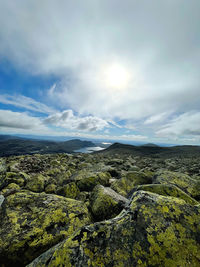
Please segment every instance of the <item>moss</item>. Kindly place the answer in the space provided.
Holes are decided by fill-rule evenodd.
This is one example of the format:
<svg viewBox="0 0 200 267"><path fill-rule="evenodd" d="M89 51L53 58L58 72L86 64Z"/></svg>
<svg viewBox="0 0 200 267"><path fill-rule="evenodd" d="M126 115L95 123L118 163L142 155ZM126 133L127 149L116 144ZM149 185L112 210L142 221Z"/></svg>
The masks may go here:
<svg viewBox="0 0 200 267"><path fill-rule="evenodd" d="M97 174L99 179L99 183L104 186L108 186L109 185L109 181L112 177L109 172L101 172Z"/></svg>
<svg viewBox="0 0 200 267"><path fill-rule="evenodd" d="M61 241L65 238L70 236L76 230L80 227L90 222L90 220L86 206L81 202L72 199L68 199L60 196L34 193L27 191L22 191L8 196L4 202L4 209L6 213L6 218L3 213L0 213L0 254L3 255L1 260L3 264L8 264L13 265L17 264L22 265L26 264L46 250Z"/></svg>
<svg viewBox="0 0 200 267"><path fill-rule="evenodd" d="M168 197L144 191L139 191L134 193L130 206L128 210L124 210L115 218L102 222L83 227L60 245L41 256L29 265L29 267L41 266L41 263L47 266L111 266L115 267L122 266L162 266L166 267L171 266L199 266L200 258L199 252L200 250L199 238L200 230L199 220L200 216L200 211L199 207L186 204L184 200L172 197Z"/></svg>
<svg viewBox="0 0 200 267"><path fill-rule="evenodd" d="M64 196L69 198L76 199L79 197L80 191L75 182L72 182L68 184L63 186Z"/></svg>
<svg viewBox="0 0 200 267"><path fill-rule="evenodd" d="M34 192L40 192L44 191L45 179L45 177L43 175L39 174L37 175L35 175L31 177L30 178L27 182L26 186L26 190L27 189Z"/></svg>
<svg viewBox="0 0 200 267"><path fill-rule="evenodd" d="M158 171L153 181L154 184L171 184L176 186L188 194L193 197L195 197L199 194L198 189L198 185L197 187L198 182L196 180L185 174L176 172L168 171Z"/></svg>
<svg viewBox="0 0 200 267"><path fill-rule="evenodd" d="M18 184L14 183L10 183L9 185L4 188L1 192L4 196L4 193L6 195L10 193L8 192L13 192L20 189L20 186Z"/></svg>
<svg viewBox="0 0 200 267"><path fill-rule="evenodd" d="M83 191L81 192L80 192L78 196L78 200L85 202L86 202L89 196L89 192L85 192Z"/></svg>
<svg viewBox="0 0 200 267"><path fill-rule="evenodd" d="M13 172L7 172L6 175L5 180L5 184L8 184L13 183L17 184L21 187L23 187L26 181L29 177L26 173L22 172L17 173Z"/></svg>
<svg viewBox="0 0 200 267"><path fill-rule="evenodd" d="M79 187L80 191L92 191L95 186L100 184L104 186L109 185L109 180L111 177L110 173L106 172L99 172L94 174L90 176L86 173L88 172L82 171L84 172L80 172L76 178L77 182L77 186Z"/></svg>
<svg viewBox="0 0 200 267"><path fill-rule="evenodd" d="M48 193L56 193L56 190L57 188L55 184L48 184L45 188L45 192Z"/></svg>
<svg viewBox="0 0 200 267"><path fill-rule="evenodd" d="M8 170L11 172L19 172L19 162L17 161L10 161L8 164Z"/></svg>
<svg viewBox="0 0 200 267"><path fill-rule="evenodd" d="M77 182L77 185L80 191L92 191L93 188L98 184L99 184L99 180L97 176L92 176L90 177L86 177Z"/></svg>
<svg viewBox="0 0 200 267"><path fill-rule="evenodd" d="M120 194L124 196L127 196L130 191L134 188L134 186L143 184L147 184L152 182L152 174L151 172L148 176L147 173L141 172L128 172L125 176L120 179L116 180L112 183L111 188Z"/></svg>
<svg viewBox="0 0 200 267"><path fill-rule="evenodd" d="M97 185L94 189L90 197L90 207L95 220L99 221L107 219L112 218L119 214L127 202L127 200L121 196L119 195L111 189L110 188L106 188L100 185Z"/></svg>
<svg viewBox="0 0 200 267"><path fill-rule="evenodd" d="M194 205L198 204L198 202L180 189L176 186L174 185L170 185L152 184L150 185L141 185L136 187L135 190L142 190L151 192L159 194L165 196L170 196L180 198L184 200L189 204Z"/></svg>

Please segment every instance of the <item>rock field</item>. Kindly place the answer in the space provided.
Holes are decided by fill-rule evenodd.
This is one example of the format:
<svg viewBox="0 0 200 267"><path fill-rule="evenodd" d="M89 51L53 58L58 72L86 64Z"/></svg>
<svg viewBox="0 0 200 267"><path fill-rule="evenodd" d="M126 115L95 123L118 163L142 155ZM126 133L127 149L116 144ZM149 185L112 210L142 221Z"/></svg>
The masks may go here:
<svg viewBox="0 0 200 267"><path fill-rule="evenodd" d="M91 154L58 154L15 156L0 158L0 267L21 266L37 267L46 266L74 266L78 267L91 266L95 267L146 266L182 267L187 266L196 267L200 266L200 156L192 158L183 157L167 158L145 157L116 153L112 155L104 153L95 153Z"/></svg>

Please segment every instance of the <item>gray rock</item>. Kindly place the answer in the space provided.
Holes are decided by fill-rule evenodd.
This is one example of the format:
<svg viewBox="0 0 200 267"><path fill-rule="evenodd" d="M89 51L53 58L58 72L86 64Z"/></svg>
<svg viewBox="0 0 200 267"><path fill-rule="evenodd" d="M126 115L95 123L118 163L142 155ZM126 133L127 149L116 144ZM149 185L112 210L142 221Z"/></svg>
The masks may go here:
<svg viewBox="0 0 200 267"><path fill-rule="evenodd" d="M115 192L115 191L108 187L105 187L101 185L97 185L91 194L90 199L90 207L94 217L96 220L100 220L109 219L114 217L119 214L121 210L125 207L128 202L128 199Z"/></svg>
<svg viewBox="0 0 200 267"><path fill-rule="evenodd" d="M3 195L0 195L0 208L3 203L5 199Z"/></svg>

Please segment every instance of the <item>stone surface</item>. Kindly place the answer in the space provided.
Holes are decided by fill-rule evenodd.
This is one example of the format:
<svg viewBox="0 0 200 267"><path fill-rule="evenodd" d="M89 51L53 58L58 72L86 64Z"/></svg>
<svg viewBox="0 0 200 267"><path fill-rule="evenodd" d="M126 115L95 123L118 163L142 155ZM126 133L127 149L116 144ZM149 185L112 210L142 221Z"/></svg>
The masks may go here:
<svg viewBox="0 0 200 267"><path fill-rule="evenodd" d="M124 177L113 182L112 181L111 188L120 194L126 197L131 190L132 190L134 186L143 184L147 184L152 182L152 174L148 175L147 173L143 172L138 172L134 171L136 172L130 172L126 173Z"/></svg>
<svg viewBox="0 0 200 267"><path fill-rule="evenodd" d="M134 191L138 191L140 190L147 191L159 194L165 196L169 196L176 197L182 199L187 203L193 205L197 205L198 203L198 201L197 201L184 192L176 186L175 185L159 184L152 184L148 185L142 185L138 186L132 190Z"/></svg>
<svg viewBox="0 0 200 267"><path fill-rule="evenodd" d="M2 205L0 216L0 262L6 266L22 266L26 264L46 250L70 235L81 226L88 224L90 220L87 208L82 202L66 198L59 196L42 193L41 194L28 191L21 191L7 196Z"/></svg>
<svg viewBox="0 0 200 267"><path fill-rule="evenodd" d="M129 209L122 211L120 215L113 219L83 227L64 242L42 255L30 264L29 267L58 266L80 266L84 267L89 266L99 266L103 267L112 266L162 266L166 267L171 266L187 266L198 267L200 263L200 226L199 222L200 216L200 206L195 206L189 205L183 200L176 198L163 196L149 192L139 191L133 195Z"/></svg>
<svg viewBox="0 0 200 267"><path fill-rule="evenodd" d="M200 183L198 183L198 181L186 174L175 172L164 170L166 171L160 171L154 176L153 181L154 184L170 184L175 185L185 192L189 194L191 196L195 198L199 198L200 196Z"/></svg>
<svg viewBox="0 0 200 267"><path fill-rule="evenodd" d="M200 175L200 170L199 166L200 156L186 157L161 158L153 155L143 157L131 155L127 153L106 154L102 153L68 155L64 154L13 156L0 159L0 260L0 267L24 266L40 255L30 266L104 266L108 267L123 266L162 266L166 267L199 266L199 244Z"/></svg>
<svg viewBox="0 0 200 267"><path fill-rule="evenodd" d="M119 214L121 210L125 207L128 202L128 199L118 194L113 190L111 188L105 187L101 185L97 185L92 192L90 198L90 207L93 215L96 221L101 221L107 219L112 218Z"/></svg>
<svg viewBox="0 0 200 267"><path fill-rule="evenodd" d="M92 190L95 186L99 184L104 185L104 186L109 185L109 181L111 177L110 173L106 172L101 172L89 177L84 177L80 179L77 183L78 187L79 187L80 191L92 191Z"/></svg>
<svg viewBox="0 0 200 267"><path fill-rule="evenodd" d="M0 207L1 207L5 199L3 195L0 195Z"/></svg>

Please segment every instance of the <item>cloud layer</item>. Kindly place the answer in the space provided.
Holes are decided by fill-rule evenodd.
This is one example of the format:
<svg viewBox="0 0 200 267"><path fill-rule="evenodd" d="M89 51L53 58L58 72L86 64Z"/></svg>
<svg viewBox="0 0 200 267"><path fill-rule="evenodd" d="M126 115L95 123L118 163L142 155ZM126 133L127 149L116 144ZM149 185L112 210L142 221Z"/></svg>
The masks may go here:
<svg viewBox="0 0 200 267"><path fill-rule="evenodd" d="M0 120L0 129L3 131L9 129L7 128L17 129L30 130L34 129L39 131L46 130L46 127L44 126L39 118L30 116L28 114L21 112L13 112L9 110L0 110L0 115L1 113Z"/></svg>
<svg viewBox="0 0 200 267"><path fill-rule="evenodd" d="M44 123L69 129L76 130L86 131L93 132L101 130L109 126L108 122L100 118L92 116L81 117L77 116L74 115L72 110L65 110L65 111L51 115L47 118L44 121Z"/></svg>
<svg viewBox="0 0 200 267"><path fill-rule="evenodd" d="M133 0L122 1L118 0L84 1L62 0L58 2L53 0L6 1L0 0L0 58L10 60L15 67L35 75L57 75L59 81L53 85L46 93L46 97L55 107L48 106L27 96L16 96L0 95L0 101L5 104L13 105L36 112L40 112L49 115L43 120L45 124L72 130L92 132L102 130L110 125L107 121L113 121L113 125L123 120L134 136L173 136L177 138L185 136L198 136L199 132L200 119L199 115L200 109L200 78L199 74L200 50L199 19L200 1L196 0L157 1ZM125 67L132 78L123 90L115 90L106 84L104 72L110 65L115 63Z"/></svg>
<svg viewBox="0 0 200 267"><path fill-rule="evenodd" d="M200 139L200 114L199 110L198 112L193 111L193 112L184 113L170 121L168 124L164 125L161 129L157 131L157 135L167 137L174 137L176 138L184 136L188 136L192 135L194 136L198 136L198 139Z"/></svg>

